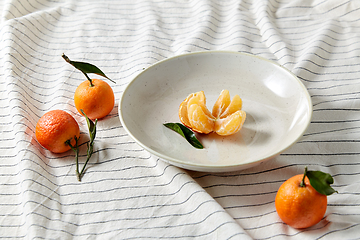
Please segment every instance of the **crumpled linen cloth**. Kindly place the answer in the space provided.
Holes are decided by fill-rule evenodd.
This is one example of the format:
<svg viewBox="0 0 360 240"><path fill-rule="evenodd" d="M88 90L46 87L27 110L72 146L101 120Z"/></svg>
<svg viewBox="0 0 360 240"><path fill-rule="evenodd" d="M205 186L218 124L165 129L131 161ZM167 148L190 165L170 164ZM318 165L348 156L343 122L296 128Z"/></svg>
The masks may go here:
<svg viewBox="0 0 360 240"><path fill-rule="evenodd" d="M358 239L360 230L360 142L360 2L353 0L323 0L305 1L297 0L189 1L145 1L5 0L0 3L0 238L9 239L300 239ZM250 53L275 61L295 74L306 86L311 96L314 110L311 124L302 138L288 150L277 157L258 166L242 171L227 173L209 173L188 171L168 164L144 150L126 133L119 120L118 107L119 99L127 84L144 69L161 60L184 53L210 50L223 50ZM116 96L116 104L110 115L99 121L94 155L81 182L76 180L74 156L72 151L61 154L53 154L41 147L35 139L35 127L39 118L50 109L62 109L72 114L81 126L81 139L87 139L86 121L76 111L72 97L77 86L86 78L61 58L63 52L72 60L89 62L97 66L117 83L111 84ZM339 192L328 197L328 210L320 223L307 229L293 229L282 222L276 213L274 201L278 187L289 177L303 172L305 166L312 170L320 170L331 174L335 181L332 186ZM80 156L81 164L86 159L84 144Z"/></svg>

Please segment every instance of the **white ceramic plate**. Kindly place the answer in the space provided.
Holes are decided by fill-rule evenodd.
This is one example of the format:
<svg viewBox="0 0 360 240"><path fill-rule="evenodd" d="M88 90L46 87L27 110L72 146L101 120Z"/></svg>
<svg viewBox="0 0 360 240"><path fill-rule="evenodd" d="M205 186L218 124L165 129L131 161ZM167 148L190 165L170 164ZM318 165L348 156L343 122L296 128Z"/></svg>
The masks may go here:
<svg viewBox="0 0 360 240"><path fill-rule="evenodd" d="M252 55L235 52L213 51L186 54L166 59L157 63L140 73L127 87L123 93L119 107L119 114L122 125L134 140L149 152L176 166L190 170L212 172L221 172L234 171L249 168L280 154L297 141L303 134L309 125L312 114L312 106L311 99L305 87L297 77L284 68L271 61ZM215 134L203 135L198 135L198 139L203 143L205 149L196 149L178 134L162 125L168 122L179 122L178 109L181 102L191 93L203 90L207 99L207 106L211 110L222 89L229 89L231 97L237 94L243 99L243 109L248 115L241 131L231 136L222 137Z"/></svg>

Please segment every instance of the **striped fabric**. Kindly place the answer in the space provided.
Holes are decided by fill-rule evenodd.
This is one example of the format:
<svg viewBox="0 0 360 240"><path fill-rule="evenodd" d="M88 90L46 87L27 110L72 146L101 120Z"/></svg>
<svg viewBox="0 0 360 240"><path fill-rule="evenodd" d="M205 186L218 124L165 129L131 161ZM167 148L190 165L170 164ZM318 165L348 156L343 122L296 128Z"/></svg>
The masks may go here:
<svg viewBox="0 0 360 240"><path fill-rule="evenodd" d="M304 0L178 1L54 0L2 0L0 4L0 223L0 238L7 239L294 239L359 239L360 231L360 3L356 0ZM295 145L279 156L258 166L243 171L227 173L209 173L188 171L168 164L144 150L131 139L119 122L118 105L120 96L129 82L146 68L159 61L179 54L209 50L226 50L249 53L273 60L293 72L306 86L312 98L314 110L311 123L306 133ZM109 116L98 122L98 133L95 143L95 151L82 181L76 180L74 155L71 151L61 154L53 154L41 147L35 139L35 127L39 118L49 110L62 109L72 114L79 123L83 140L87 138L86 121L75 110L73 99L75 89L85 77L61 58L62 52L73 60L93 63L117 83L110 83L116 95L116 104ZM274 200L278 187L289 177L302 173L305 166L312 170L320 170L331 174L336 182L332 186L339 192L328 197L328 210L320 223L308 229L296 230L283 223L275 211ZM82 144L80 162L84 163L86 146Z"/></svg>

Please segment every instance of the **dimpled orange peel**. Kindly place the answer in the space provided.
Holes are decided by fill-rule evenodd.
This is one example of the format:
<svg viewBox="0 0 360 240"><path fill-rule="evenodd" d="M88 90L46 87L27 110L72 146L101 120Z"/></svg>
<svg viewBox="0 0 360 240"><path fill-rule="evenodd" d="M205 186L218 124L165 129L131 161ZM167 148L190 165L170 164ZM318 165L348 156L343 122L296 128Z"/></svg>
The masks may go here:
<svg viewBox="0 0 360 240"><path fill-rule="evenodd" d="M213 132L223 136L226 136L234 134L242 128L246 118L246 113L241 110L242 106L242 99L236 94L231 101L229 90L222 90L218 98L213 107L212 112L209 111L206 106L206 98L203 91L192 93L180 104L179 111L179 117L181 122L186 126L196 132L206 134Z"/></svg>

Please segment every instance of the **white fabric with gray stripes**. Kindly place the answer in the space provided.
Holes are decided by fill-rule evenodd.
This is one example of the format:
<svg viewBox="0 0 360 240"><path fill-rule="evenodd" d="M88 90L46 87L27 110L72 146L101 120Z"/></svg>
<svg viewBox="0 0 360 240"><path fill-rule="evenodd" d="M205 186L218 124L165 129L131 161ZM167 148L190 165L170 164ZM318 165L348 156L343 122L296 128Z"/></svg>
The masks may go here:
<svg viewBox="0 0 360 240"><path fill-rule="evenodd" d="M0 238L51 239L331 239L356 239L360 230L360 142L360 2L345 0L302 1L298 0L190 1L140 1L9 0L0 2L1 19L0 38L0 180ZM312 121L306 133L295 145L279 156L259 166L238 172L217 174L186 171L167 164L144 150L131 139L120 124L117 108L120 96L129 82L144 69L161 60L180 54L208 50L227 50L249 53L273 60L293 72L306 86L312 98L314 109ZM116 104L109 116L99 122L94 154L82 182L76 181L74 153L53 154L41 147L34 138L36 121L46 112L53 109L63 109L75 116L81 128L81 137L87 139L86 123L73 106L73 92L85 77L61 58L63 52L73 60L91 62L117 82L111 85L116 95ZM278 187L288 178L303 171L305 167L330 173L335 179L334 187L339 193L328 197L328 209L323 221L309 229L297 230L285 225L276 214L274 200ZM79 157L82 163L87 156L83 154Z"/></svg>

